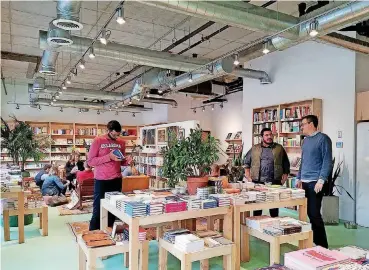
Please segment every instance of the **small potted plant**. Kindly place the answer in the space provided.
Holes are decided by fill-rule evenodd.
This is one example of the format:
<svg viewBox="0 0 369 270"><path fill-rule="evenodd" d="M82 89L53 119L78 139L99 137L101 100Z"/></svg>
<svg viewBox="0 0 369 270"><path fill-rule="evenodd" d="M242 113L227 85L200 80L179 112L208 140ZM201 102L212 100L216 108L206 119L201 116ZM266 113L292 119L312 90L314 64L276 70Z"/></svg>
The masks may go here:
<svg viewBox="0 0 369 270"><path fill-rule="evenodd" d="M219 159L220 147L220 141L209 135L204 140L203 137L201 128L191 129L189 136L180 140L175 136L169 134L169 139L168 146L162 149L163 159L163 176L167 178L168 187L174 187L180 180L187 181L188 194L196 194L197 188L206 186L208 182L208 175L210 171L211 165Z"/></svg>

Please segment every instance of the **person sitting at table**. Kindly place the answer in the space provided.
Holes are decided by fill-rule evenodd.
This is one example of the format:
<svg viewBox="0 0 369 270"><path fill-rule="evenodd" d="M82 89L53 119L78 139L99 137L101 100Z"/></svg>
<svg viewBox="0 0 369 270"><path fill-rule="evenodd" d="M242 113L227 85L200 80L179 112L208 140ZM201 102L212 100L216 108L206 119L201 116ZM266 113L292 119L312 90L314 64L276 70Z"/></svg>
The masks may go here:
<svg viewBox="0 0 369 270"><path fill-rule="evenodd" d="M77 185L79 185L83 183L83 181L87 180L94 179L94 172L93 172L91 167L88 164L86 160L84 163L84 171L77 171L76 175Z"/></svg>
<svg viewBox="0 0 369 270"><path fill-rule="evenodd" d="M49 173L50 170L52 166L50 165L52 164L45 164L42 170L39 171L35 177L35 181L37 186L41 189L43 184L44 180Z"/></svg>
<svg viewBox="0 0 369 270"><path fill-rule="evenodd" d="M62 181L61 180L57 175L58 171L57 167L53 167L50 169L50 173L46 178L42 186L42 195L45 196L55 196L65 195L67 187L68 186L70 182L69 183L68 179L64 185Z"/></svg>
<svg viewBox="0 0 369 270"><path fill-rule="evenodd" d="M139 173L135 166L136 165L134 160L129 156L127 156L128 163L129 161L129 166L122 166L122 176L125 177L135 175L139 175Z"/></svg>

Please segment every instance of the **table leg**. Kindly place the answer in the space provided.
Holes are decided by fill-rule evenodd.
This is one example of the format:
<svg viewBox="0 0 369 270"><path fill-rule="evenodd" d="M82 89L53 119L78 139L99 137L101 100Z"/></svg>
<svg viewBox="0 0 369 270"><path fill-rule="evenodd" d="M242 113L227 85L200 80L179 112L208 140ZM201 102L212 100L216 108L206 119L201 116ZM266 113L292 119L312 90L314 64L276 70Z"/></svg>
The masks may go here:
<svg viewBox="0 0 369 270"><path fill-rule="evenodd" d="M42 216L43 218L42 213L43 212L39 213L38 212L39 220L39 224L40 222L39 227L41 231L42 229Z"/></svg>
<svg viewBox="0 0 369 270"><path fill-rule="evenodd" d="M209 260L207 259L203 260L201 260L200 263L200 270L209 270Z"/></svg>
<svg viewBox="0 0 369 270"><path fill-rule="evenodd" d="M4 234L4 241L10 241L10 231L9 210L4 210L3 213L3 218Z"/></svg>
<svg viewBox="0 0 369 270"><path fill-rule="evenodd" d="M84 252L82 248L80 246L79 249L79 270L86 270L86 257Z"/></svg>
<svg viewBox="0 0 369 270"><path fill-rule="evenodd" d="M192 218L192 219L187 220L188 224L188 229L192 231L196 231L196 218Z"/></svg>
<svg viewBox="0 0 369 270"><path fill-rule="evenodd" d="M225 267L224 266L225 270L235 270L235 266L236 262L235 260L236 252L236 246L234 245L232 246L232 250L231 254L226 256L227 258L227 263Z"/></svg>
<svg viewBox="0 0 369 270"><path fill-rule="evenodd" d="M39 216L42 217L42 220L40 220L42 223L42 235L44 236L48 236L48 207L47 206L43 207L42 208L42 214Z"/></svg>
<svg viewBox="0 0 369 270"><path fill-rule="evenodd" d="M223 224L224 220L223 219L219 219L219 231L222 232L223 232Z"/></svg>
<svg viewBox="0 0 369 270"><path fill-rule="evenodd" d="M300 209L298 209L299 215L299 220L304 221L306 222L307 220L307 199L305 198L304 204L299 206L298 208ZM306 240L299 240L299 249L304 249L305 241Z"/></svg>
<svg viewBox="0 0 369 270"><path fill-rule="evenodd" d="M223 236L227 239L232 240L233 236L232 232L233 212L233 208L229 208L227 214L224 215L223 226ZM226 268L227 264L229 264L229 259L227 256L223 256L223 268Z"/></svg>
<svg viewBox="0 0 369 270"><path fill-rule="evenodd" d="M129 252L127 252L123 254L124 258L124 267L127 268L129 267Z"/></svg>
<svg viewBox="0 0 369 270"><path fill-rule="evenodd" d="M141 250L140 255L140 270L148 270L149 251L149 242L150 241L146 240L144 241L143 241Z"/></svg>
<svg viewBox="0 0 369 270"><path fill-rule="evenodd" d="M183 259L182 261L181 259L181 270L191 270L192 268L192 262L190 260L188 255L185 255Z"/></svg>
<svg viewBox="0 0 369 270"><path fill-rule="evenodd" d="M249 247L249 235L247 231L247 226L245 225L241 225L241 241L240 256L240 260L241 262L245 262L249 261L249 252L250 254Z"/></svg>
<svg viewBox="0 0 369 270"><path fill-rule="evenodd" d="M19 192L18 195L18 227L19 239L19 243L24 243L25 239L24 234L24 194L23 192Z"/></svg>
<svg viewBox="0 0 369 270"><path fill-rule="evenodd" d="M207 229L210 230L214 230L214 220L212 216L208 217L207 218Z"/></svg>
<svg viewBox="0 0 369 270"><path fill-rule="evenodd" d="M279 238L273 238L275 239L271 242L270 243L270 265L277 264L281 263L280 262L280 245Z"/></svg>
<svg viewBox="0 0 369 270"><path fill-rule="evenodd" d="M100 202L100 230L105 230L108 226L108 212L103 206L102 202Z"/></svg>
<svg viewBox="0 0 369 270"><path fill-rule="evenodd" d="M129 259L130 265L129 269L132 270L138 270L138 266L139 260L138 262L139 246L139 241L138 237L139 231L139 223L138 219L133 218L132 220L131 218L131 224L129 224L129 240L130 238L129 245Z"/></svg>
<svg viewBox="0 0 369 270"><path fill-rule="evenodd" d="M234 205L233 212L234 210L233 231L233 240L236 246L236 255L235 257L236 269L240 269L240 248L241 238L240 233L241 229L240 218L240 214L239 207L235 206ZM244 257L247 258L247 257L248 256Z"/></svg>
<svg viewBox="0 0 369 270"><path fill-rule="evenodd" d="M168 254L167 250L161 247L160 242L159 245L159 270L166 270L167 268L167 260Z"/></svg>

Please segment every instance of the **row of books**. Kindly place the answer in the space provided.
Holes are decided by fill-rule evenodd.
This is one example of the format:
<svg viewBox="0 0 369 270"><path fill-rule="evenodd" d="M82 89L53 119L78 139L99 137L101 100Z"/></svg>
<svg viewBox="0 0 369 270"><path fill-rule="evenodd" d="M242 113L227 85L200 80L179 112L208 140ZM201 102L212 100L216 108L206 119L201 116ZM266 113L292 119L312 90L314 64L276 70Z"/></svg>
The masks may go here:
<svg viewBox="0 0 369 270"><path fill-rule="evenodd" d="M267 110L260 112L255 112L254 115L254 123L257 122L273 121L277 121L277 109L273 109L275 110Z"/></svg>
<svg viewBox="0 0 369 270"><path fill-rule="evenodd" d="M98 134L97 129L98 128L77 128L75 134L78 135L83 135L96 136Z"/></svg>
<svg viewBox="0 0 369 270"><path fill-rule="evenodd" d="M254 145L261 143L263 139L262 138L261 136L255 136L254 135L253 140ZM277 136L274 136L273 140L276 142L277 140Z"/></svg>
<svg viewBox="0 0 369 270"><path fill-rule="evenodd" d="M31 127L32 130L34 134L38 135L41 134L48 134L48 128L46 127Z"/></svg>
<svg viewBox="0 0 369 270"><path fill-rule="evenodd" d="M286 119L300 119L305 116L311 114L311 109L309 105L305 105L307 106L294 106L290 108L285 108L280 110L280 118L281 120Z"/></svg>
<svg viewBox="0 0 369 270"><path fill-rule="evenodd" d="M279 137L278 143L286 147L299 147L301 143L300 136L296 136L295 138L281 137Z"/></svg>
<svg viewBox="0 0 369 270"><path fill-rule="evenodd" d="M272 133L277 133L278 131L277 123L267 122L266 123L258 124L253 126L253 133L256 134L260 134L262 129L266 128L270 128L272 131Z"/></svg>
<svg viewBox="0 0 369 270"><path fill-rule="evenodd" d="M281 132L288 132L286 133L293 132L300 132L300 126L301 122L297 121L293 122L282 122L281 128Z"/></svg>
<svg viewBox="0 0 369 270"><path fill-rule="evenodd" d="M51 132L52 135L73 135L74 133L73 129L52 129Z"/></svg>
<svg viewBox="0 0 369 270"><path fill-rule="evenodd" d="M163 164L163 157L151 156L135 156L134 159L137 163L141 164L148 165L162 166Z"/></svg>

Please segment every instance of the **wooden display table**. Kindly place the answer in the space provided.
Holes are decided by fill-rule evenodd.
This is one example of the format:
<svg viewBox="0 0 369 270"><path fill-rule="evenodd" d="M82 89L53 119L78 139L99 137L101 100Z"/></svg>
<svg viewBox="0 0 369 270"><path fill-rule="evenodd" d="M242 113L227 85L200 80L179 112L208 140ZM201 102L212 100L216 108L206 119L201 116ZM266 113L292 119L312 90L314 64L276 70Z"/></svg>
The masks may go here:
<svg viewBox="0 0 369 270"><path fill-rule="evenodd" d="M48 207L44 206L40 208L34 208L28 209L24 208L25 197L31 196L31 193L27 191L22 191L18 192L7 192L1 193L1 198L14 198L18 199L18 210L3 210L4 235L4 241L10 241L10 231L9 216L18 216L18 239L19 243L24 243L24 215L27 214L36 214L36 213L40 214L40 232L42 236L48 236Z"/></svg>
<svg viewBox="0 0 369 270"><path fill-rule="evenodd" d="M223 245L218 247L210 248L205 247L202 251L191 253L186 253L182 251L175 247L175 245L168 242L160 238L159 243L159 270L167 270L167 252L171 253L174 256L181 261L181 270L192 270L192 262L197 261L201 261L200 266L200 270L205 270L209 269L207 260L214 257L223 256L223 258L226 258L226 263L222 269L229 270L235 270L235 262L234 257L236 252L234 244L227 245Z"/></svg>
<svg viewBox="0 0 369 270"><path fill-rule="evenodd" d="M186 211L171 213L165 213L160 215L146 216L133 218L121 211L111 204L105 199L101 199L100 216L100 228L102 229L106 228L108 224L108 212L109 212L117 217L125 223L129 225L129 238L131 239L129 242L129 263L130 261L129 270L138 270L138 263L139 243L138 239L139 227L151 225L151 227L165 223L189 220L197 218L221 215L224 215L223 230L223 236L232 241L232 207L219 207L215 208ZM227 258L224 259L226 265Z"/></svg>
<svg viewBox="0 0 369 270"><path fill-rule="evenodd" d="M119 254L127 254L129 251L129 246L128 242L129 241L110 246L102 247L91 248L87 247L85 243L82 238L82 234L78 236L79 254L79 270L92 270L96 269L96 260L99 258L105 258L103 257ZM141 270L148 270L148 263L147 265L148 257L149 247L148 245L149 241L145 241L139 244L139 248L141 252L140 255L140 261L139 265Z"/></svg>
<svg viewBox="0 0 369 270"><path fill-rule="evenodd" d="M242 226L243 230L241 234L241 219L243 223L245 218L245 217L249 215L251 211L256 210L263 210L275 208L279 208L295 206L299 206L298 213L299 211L299 220L303 221L307 221L307 201L307 198L297 199L285 201L273 202L257 203L253 203L241 205L237 205L233 207L234 216L233 227L233 240L236 245L236 269L240 269L240 262L247 262L250 260L249 241L249 234L247 230L246 231L246 226ZM299 240L299 248L303 248L306 244L304 240ZM242 241L240 240L242 235Z"/></svg>
<svg viewBox="0 0 369 270"><path fill-rule="evenodd" d="M303 241L303 249L310 248L313 246L313 235L312 231L298 233L286 235L277 236L273 236L263 233L260 231L250 228L249 229L246 225L242 225L243 229L247 234L265 241L270 243L270 265L276 264L280 264L280 245L284 243L290 243L296 241Z"/></svg>

